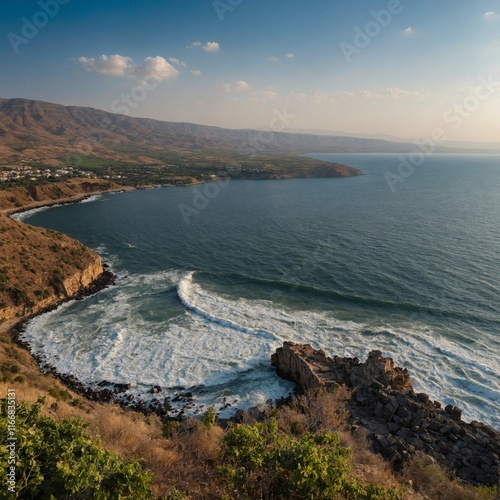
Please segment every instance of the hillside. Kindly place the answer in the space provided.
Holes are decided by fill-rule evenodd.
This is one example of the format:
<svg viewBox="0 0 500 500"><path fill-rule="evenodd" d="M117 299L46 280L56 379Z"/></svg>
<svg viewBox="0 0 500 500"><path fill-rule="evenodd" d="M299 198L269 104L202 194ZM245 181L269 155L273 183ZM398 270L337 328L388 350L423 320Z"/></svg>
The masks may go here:
<svg viewBox="0 0 500 500"><path fill-rule="evenodd" d="M103 192L118 191L127 189L112 182L95 179L81 179L75 178L62 182L51 182L39 185L27 187L14 187L0 191L0 213L8 213L49 204L53 202L72 201L76 201L84 197Z"/></svg>
<svg viewBox="0 0 500 500"><path fill-rule="evenodd" d="M245 168L275 168L275 155L285 155L287 160L308 153L389 153L414 151L415 145L370 139L251 130L233 130L187 123L175 123L108 113L97 109L61 105L23 99L0 99L0 164L14 164L22 162L39 162L44 165L66 165L76 163L93 166L96 159L106 160L111 165L129 164L136 165L160 165L166 162L176 166L192 163L220 166L236 165ZM300 159L307 167L311 159ZM242 160L247 161L249 165L240 164Z"/></svg>
<svg viewBox="0 0 500 500"><path fill-rule="evenodd" d="M75 179L64 183L51 183L40 186L25 188L21 187L0 191L0 322L36 312L61 300L74 295L98 278L103 271L101 260L97 254L77 241L55 231L36 227L11 219L4 214L17 210L64 201L75 201L93 193L123 189L114 184L97 180Z"/></svg>

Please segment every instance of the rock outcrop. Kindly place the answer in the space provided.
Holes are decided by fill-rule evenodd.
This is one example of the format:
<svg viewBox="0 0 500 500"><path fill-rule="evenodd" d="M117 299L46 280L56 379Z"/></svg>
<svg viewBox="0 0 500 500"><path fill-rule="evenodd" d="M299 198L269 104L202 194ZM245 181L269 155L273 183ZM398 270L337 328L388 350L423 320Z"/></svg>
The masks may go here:
<svg viewBox="0 0 500 500"><path fill-rule="evenodd" d="M352 427L365 433L375 451L399 466L417 453L425 453L441 464L455 471L460 478L474 484L497 485L499 481L500 451L500 432L483 423L474 421L470 423L461 421L461 410L451 405L445 407L437 401L432 401L427 394L414 392L407 369L396 367L392 359L383 357L381 351L372 351L364 364L358 358L327 357L323 351L314 350L311 346L287 342L272 355L272 363L279 375L296 382L305 391L324 387L329 390L339 385L346 385L353 394L347 403Z"/></svg>
<svg viewBox="0 0 500 500"><path fill-rule="evenodd" d="M103 272L103 266L99 255L76 240L55 231L29 225L0 214L0 322L33 314L65 299L73 297L99 277Z"/></svg>

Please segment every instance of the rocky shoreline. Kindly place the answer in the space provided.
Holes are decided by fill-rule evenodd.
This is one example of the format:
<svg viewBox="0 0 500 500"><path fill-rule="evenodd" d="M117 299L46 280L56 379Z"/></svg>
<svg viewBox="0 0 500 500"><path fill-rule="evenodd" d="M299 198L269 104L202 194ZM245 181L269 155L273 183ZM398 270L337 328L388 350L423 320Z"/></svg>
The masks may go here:
<svg viewBox="0 0 500 500"><path fill-rule="evenodd" d="M392 358L385 358L380 351L372 351L364 364L357 358L327 357L323 351L314 350L310 345L287 342L272 355L272 362L280 376L296 382L303 391L321 388L331 390L343 384L352 392L347 404L352 430L363 432L371 443L373 451L380 454L398 468L417 454L425 454L456 473L459 478L474 485L496 486L499 482L500 454L500 432L484 423L474 421L469 423L462 421L460 409L449 405L444 407L440 402L431 400L427 394L414 392L408 370L396 367Z"/></svg>
<svg viewBox="0 0 500 500"><path fill-rule="evenodd" d="M42 371L53 371L43 369L41 358L32 352L29 344L21 339L21 335L25 330L27 323L38 316L42 315L55 310L63 304L72 300L81 300L94 294L115 284L116 276L112 272L105 270L93 281L87 286L80 289L75 293L63 299L61 299L35 312L24 317L8 329L9 333L14 343L26 349L39 365Z"/></svg>
<svg viewBox="0 0 500 500"><path fill-rule="evenodd" d="M327 357L323 351L314 350L311 346L285 342L283 347L277 349L271 360L279 376L295 382L301 392L323 388L330 391L343 384L350 390L351 396L346 405L350 414L349 423L353 432L362 432L370 442L372 450L388 460L397 469L416 455L425 454L456 473L457 477L473 485L495 486L499 483L500 449L500 432L484 423L474 421L469 423L462 421L460 409L431 400L427 394L414 392L408 370L396 367L392 359L383 357L381 351L372 351L364 364L357 358ZM28 350L44 373L50 373L74 392L90 400L102 403L119 404L122 408L140 412L146 415L156 414L165 422L184 419L188 413L201 414L205 409L203 405L197 405L196 396L204 392L203 388L181 389L170 396L162 397L162 386L153 386L149 391L153 398L149 401L140 400L128 391L132 388L131 383L102 381L91 387L82 383L74 375L61 373L30 350L29 344L20 339L27 322L35 316L54 310L65 300L23 320L11 329L11 336L15 342ZM106 270L96 281L67 300L81 300L115 283L115 276ZM254 407L247 411L258 419L263 408ZM219 412L236 404L225 401ZM231 420L238 421L243 413L239 409ZM279 406L287 401L276 401Z"/></svg>

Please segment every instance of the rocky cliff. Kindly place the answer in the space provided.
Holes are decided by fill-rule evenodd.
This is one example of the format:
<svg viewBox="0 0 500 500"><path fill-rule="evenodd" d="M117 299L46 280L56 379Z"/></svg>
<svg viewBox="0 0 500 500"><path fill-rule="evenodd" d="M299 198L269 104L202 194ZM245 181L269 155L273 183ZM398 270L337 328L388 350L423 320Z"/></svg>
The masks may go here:
<svg viewBox="0 0 500 500"><path fill-rule="evenodd" d="M392 359L384 357L380 351L372 351L364 364L358 358L329 357L322 351L314 350L311 346L285 342L272 357L272 364L276 367L278 374L295 382L305 391L324 387L329 390L339 385L346 385L353 393L348 403L353 428L364 432L372 444L374 450L397 465L401 465L417 453L425 453L433 459L455 471L459 477L473 484L497 485L499 481L500 451L500 432L480 422L465 423L461 419L461 410L450 405L445 407L437 401L432 401L427 394L414 392L408 370L397 367Z"/></svg>
<svg viewBox="0 0 500 500"><path fill-rule="evenodd" d="M39 185L27 187L16 187L0 190L0 212L9 213L36 207L49 205L54 203L69 202L73 202L91 195L98 193L130 189L102 179L85 179L76 178L61 182L49 182Z"/></svg>

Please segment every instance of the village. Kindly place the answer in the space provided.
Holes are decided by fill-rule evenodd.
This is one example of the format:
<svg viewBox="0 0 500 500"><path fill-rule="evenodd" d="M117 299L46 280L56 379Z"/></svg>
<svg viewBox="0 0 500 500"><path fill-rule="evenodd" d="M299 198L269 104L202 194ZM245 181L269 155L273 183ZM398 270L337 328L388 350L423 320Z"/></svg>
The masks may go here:
<svg viewBox="0 0 500 500"><path fill-rule="evenodd" d="M9 183L23 181L39 181L45 179L49 180L54 179L60 180L75 177L97 178L97 175L91 171L84 171L77 168L69 167L36 167L28 165L9 165L7 166L0 166L0 183Z"/></svg>

